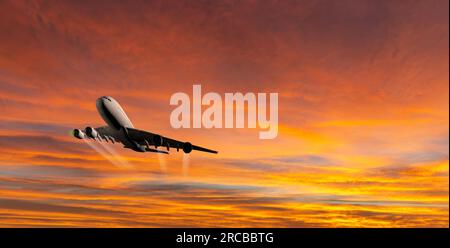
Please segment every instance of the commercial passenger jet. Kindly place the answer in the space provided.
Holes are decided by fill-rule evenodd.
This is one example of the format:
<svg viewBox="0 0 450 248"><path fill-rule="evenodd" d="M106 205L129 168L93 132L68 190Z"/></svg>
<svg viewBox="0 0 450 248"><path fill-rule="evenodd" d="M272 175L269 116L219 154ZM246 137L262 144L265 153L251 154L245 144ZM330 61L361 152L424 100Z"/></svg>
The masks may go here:
<svg viewBox="0 0 450 248"><path fill-rule="evenodd" d="M118 102L111 97L107 96L104 96L96 100L96 106L99 113L103 119L107 124L107 126L99 127L98 128L86 127L84 131L77 129L73 129L73 135L79 139L89 138L97 141L105 140L106 142L111 141L112 143L119 142L123 144L125 148L131 149L138 152L151 152L168 154L170 148L175 148L178 152L181 148L185 153L189 153L194 150L211 153L217 153L217 151L212 150L194 145L189 142L183 142L165 137L160 135L140 130L135 128ZM168 151L159 150L158 147L165 147Z"/></svg>

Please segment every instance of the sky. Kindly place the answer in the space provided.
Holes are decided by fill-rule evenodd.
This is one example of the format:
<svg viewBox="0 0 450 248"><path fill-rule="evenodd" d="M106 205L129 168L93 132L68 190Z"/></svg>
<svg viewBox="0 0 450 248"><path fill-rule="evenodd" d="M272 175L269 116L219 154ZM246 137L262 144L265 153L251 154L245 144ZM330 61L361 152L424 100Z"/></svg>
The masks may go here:
<svg viewBox="0 0 450 248"><path fill-rule="evenodd" d="M255 1L0 1L0 227L449 227L449 2L445 0L390 1L360 0ZM277 92L279 96L279 130L277 138L272 140L258 140L259 129L175 129L170 126L170 96L178 91L192 95L193 84L201 84L203 92L231 93L238 92ZM169 155L135 152L122 148L120 144L85 142L69 135L73 128L96 127L105 125L95 109L95 100L102 95L112 96L119 102L137 128L218 150L219 154L192 153L188 155L171 151Z"/></svg>

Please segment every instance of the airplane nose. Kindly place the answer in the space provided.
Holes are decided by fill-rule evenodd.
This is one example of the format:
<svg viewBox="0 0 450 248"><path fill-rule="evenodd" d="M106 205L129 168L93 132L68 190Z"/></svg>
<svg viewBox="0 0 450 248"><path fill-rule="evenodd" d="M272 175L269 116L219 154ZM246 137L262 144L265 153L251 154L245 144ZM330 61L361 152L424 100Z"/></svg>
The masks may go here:
<svg viewBox="0 0 450 248"><path fill-rule="evenodd" d="M106 104L112 101L110 99L108 96L103 96L101 97L96 100L97 104Z"/></svg>
<svg viewBox="0 0 450 248"><path fill-rule="evenodd" d="M96 102L97 105L102 105L104 99L105 98L101 97L97 99Z"/></svg>
<svg viewBox="0 0 450 248"><path fill-rule="evenodd" d="M112 100L112 97L107 96L103 96L99 98L98 97L97 101L110 102L112 102L113 98Z"/></svg>

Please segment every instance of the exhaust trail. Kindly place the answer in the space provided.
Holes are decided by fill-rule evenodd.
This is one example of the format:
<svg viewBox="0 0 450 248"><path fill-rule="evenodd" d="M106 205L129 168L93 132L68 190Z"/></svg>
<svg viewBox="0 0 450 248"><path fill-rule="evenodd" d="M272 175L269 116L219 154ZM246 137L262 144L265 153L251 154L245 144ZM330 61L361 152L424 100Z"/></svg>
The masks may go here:
<svg viewBox="0 0 450 248"><path fill-rule="evenodd" d="M85 139L83 139L83 141L105 158L114 165L118 167L123 168L124 166L120 163L112 158L110 154L106 151L101 149L101 148L96 145L96 143L91 142Z"/></svg>
<svg viewBox="0 0 450 248"><path fill-rule="evenodd" d="M114 160L120 164L121 164L122 167L130 168L134 168L125 158L118 153L117 152L112 146L109 146L101 142L99 142L100 145L108 152L109 152L113 160Z"/></svg>
<svg viewBox="0 0 450 248"><path fill-rule="evenodd" d="M108 153L97 146L93 143L84 139L83 140L84 142L89 145L92 149L96 151L105 158L113 164L119 167L121 167L121 165L116 163L117 162L112 159L111 159Z"/></svg>
<svg viewBox="0 0 450 248"><path fill-rule="evenodd" d="M189 170L190 158L189 154L183 153L183 157L182 166L183 176L188 176Z"/></svg>
<svg viewBox="0 0 450 248"><path fill-rule="evenodd" d="M158 160L160 165L160 170L161 168L162 173L166 174L167 170L166 161L166 156L165 154L157 153Z"/></svg>

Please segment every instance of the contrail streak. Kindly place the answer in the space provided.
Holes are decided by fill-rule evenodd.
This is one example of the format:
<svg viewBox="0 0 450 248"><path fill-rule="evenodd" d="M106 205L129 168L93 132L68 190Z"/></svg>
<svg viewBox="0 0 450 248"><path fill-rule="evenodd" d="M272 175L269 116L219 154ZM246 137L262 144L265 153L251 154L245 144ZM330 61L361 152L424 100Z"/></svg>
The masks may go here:
<svg viewBox="0 0 450 248"><path fill-rule="evenodd" d="M190 160L189 154L183 153L183 160L182 164L183 176L188 176Z"/></svg>
<svg viewBox="0 0 450 248"><path fill-rule="evenodd" d="M165 154L157 153L157 155L160 166L162 172L165 173L167 172L166 161L166 157L165 157L166 155Z"/></svg>
<svg viewBox="0 0 450 248"><path fill-rule="evenodd" d="M131 168L133 167L126 159L119 154L117 152L113 147L100 142L99 144L108 152L111 154L112 158L124 167Z"/></svg>
<svg viewBox="0 0 450 248"><path fill-rule="evenodd" d="M119 161L113 158L115 157L107 151L103 150L94 143L89 141L85 139L83 139L83 141L105 158L113 164L119 167L124 168L122 167L127 167L127 165L125 165ZM102 144L103 146L101 147L105 148L106 147Z"/></svg>

